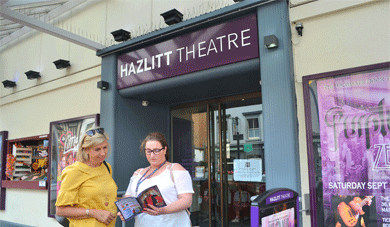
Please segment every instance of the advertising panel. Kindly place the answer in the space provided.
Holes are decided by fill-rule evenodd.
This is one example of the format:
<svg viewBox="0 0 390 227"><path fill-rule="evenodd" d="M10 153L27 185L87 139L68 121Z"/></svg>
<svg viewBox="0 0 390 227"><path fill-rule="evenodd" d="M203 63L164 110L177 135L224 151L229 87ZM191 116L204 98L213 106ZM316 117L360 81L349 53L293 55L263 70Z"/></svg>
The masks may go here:
<svg viewBox="0 0 390 227"><path fill-rule="evenodd" d="M390 86L390 70L386 69L336 77L328 78L317 81L318 102L318 109L320 129L324 215L324 226L354 226L377 227L390 226Z"/></svg>
<svg viewBox="0 0 390 227"><path fill-rule="evenodd" d="M76 161L76 156L78 148L79 141L82 136L84 132L98 125L98 120L99 115L92 115L83 117L55 122L50 122L50 145L49 145L51 152L50 158L51 162L50 167L49 186L50 184L49 193L49 216L54 217L55 213L55 204L57 196L61 186L61 174L63 169L68 166L72 164Z"/></svg>
<svg viewBox="0 0 390 227"><path fill-rule="evenodd" d="M267 216L262 218L262 223L261 227L294 227L295 225L295 221L294 208L290 208L290 209L285 210L275 214Z"/></svg>
<svg viewBox="0 0 390 227"><path fill-rule="evenodd" d="M252 201L251 206L251 217L250 219L251 227L300 227L299 220L299 200L298 193L290 189L286 188L273 188L261 194Z"/></svg>
<svg viewBox="0 0 390 227"><path fill-rule="evenodd" d="M0 181L0 210L5 210L5 197L6 189L1 186L3 178L4 179L6 179L5 173L4 169L6 169L6 161L7 147L6 142L8 139L8 131L0 131L0 174L1 172Z"/></svg>

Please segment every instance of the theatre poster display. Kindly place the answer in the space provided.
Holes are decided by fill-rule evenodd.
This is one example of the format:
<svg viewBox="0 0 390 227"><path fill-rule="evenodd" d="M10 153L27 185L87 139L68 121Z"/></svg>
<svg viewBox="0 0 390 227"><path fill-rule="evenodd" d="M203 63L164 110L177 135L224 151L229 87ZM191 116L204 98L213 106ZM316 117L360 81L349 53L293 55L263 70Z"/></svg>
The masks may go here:
<svg viewBox="0 0 390 227"><path fill-rule="evenodd" d="M318 110L321 151L324 214L324 226L340 226L390 227L390 72L389 68L363 72L317 80Z"/></svg>
<svg viewBox="0 0 390 227"><path fill-rule="evenodd" d="M0 164L0 170L3 168L3 171L0 171L0 174L1 172L0 181L0 210L5 210L5 197L6 189L1 186L2 182L2 179L5 179L5 173L4 168L8 168L6 166L6 159L7 149L6 142L8 139L8 131L0 131Z"/></svg>
<svg viewBox="0 0 390 227"><path fill-rule="evenodd" d="M48 215L52 218L55 214L55 206L57 195L61 186L61 174L63 169L76 161L76 156L80 138L82 137L84 132L94 127L99 124L99 114L64 120L50 123L50 140L49 144L51 157L50 176L49 204Z"/></svg>

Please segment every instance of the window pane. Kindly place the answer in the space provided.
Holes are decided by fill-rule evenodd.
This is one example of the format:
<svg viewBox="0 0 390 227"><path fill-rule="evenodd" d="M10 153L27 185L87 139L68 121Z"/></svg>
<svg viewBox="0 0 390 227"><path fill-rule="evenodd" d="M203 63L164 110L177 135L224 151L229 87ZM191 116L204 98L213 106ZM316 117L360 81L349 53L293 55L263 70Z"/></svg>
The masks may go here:
<svg viewBox="0 0 390 227"><path fill-rule="evenodd" d="M254 127L255 128L259 128L259 123L258 118L254 118L256 119L253 119Z"/></svg>

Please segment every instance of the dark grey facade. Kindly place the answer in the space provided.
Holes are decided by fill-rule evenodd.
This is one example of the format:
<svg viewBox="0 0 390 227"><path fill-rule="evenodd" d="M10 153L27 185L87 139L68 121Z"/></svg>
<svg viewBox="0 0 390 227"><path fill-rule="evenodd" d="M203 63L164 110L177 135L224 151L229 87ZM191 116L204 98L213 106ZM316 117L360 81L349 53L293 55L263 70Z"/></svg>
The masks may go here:
<svg viewBox="0 0 390 227"><path fill-rule="evenodd" d="M261 91L264 117L264 145L266 181L267 189L284 187L292 189L300 193L300 173L298 149L298 132L291 45L288 5L288 1L244 1L213 12L119 44L100 51L96 54L102 57L102 79L110 84L109 89L101 91L101 105L100 120L101 124L111 136L110 141L112 148L112 153L107 160L112 164L114 177L120 191L126 190L130 177L135 170L148 165L146 159L139 154L139 144L147 134L153 131L159 131L165 134L169 141L170 129L170 107L174 105L252 92ZM192 31L217 24L230 19L250 13L257 14L258 34L259 58L200 71L119 90L116 89L117 79L117 58L121 54L161 42ZM278 48L268 50L264 45L264 37L268 35L274 35L278 38L279 44ZM148 100L151 104L147 107L141 106L142 100Z"/></svg>

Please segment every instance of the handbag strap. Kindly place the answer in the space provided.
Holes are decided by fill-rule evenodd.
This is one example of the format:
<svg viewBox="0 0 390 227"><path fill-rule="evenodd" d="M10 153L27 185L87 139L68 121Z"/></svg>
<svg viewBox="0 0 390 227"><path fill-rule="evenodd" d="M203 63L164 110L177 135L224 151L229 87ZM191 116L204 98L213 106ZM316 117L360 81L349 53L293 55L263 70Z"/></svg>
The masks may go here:
<svg viewBox="0 0 390 227"><path fill-rule="evenodd" d="M104 159L103 163L106 167L109 173L110 173L110 170L105 160Z"/></svg>

